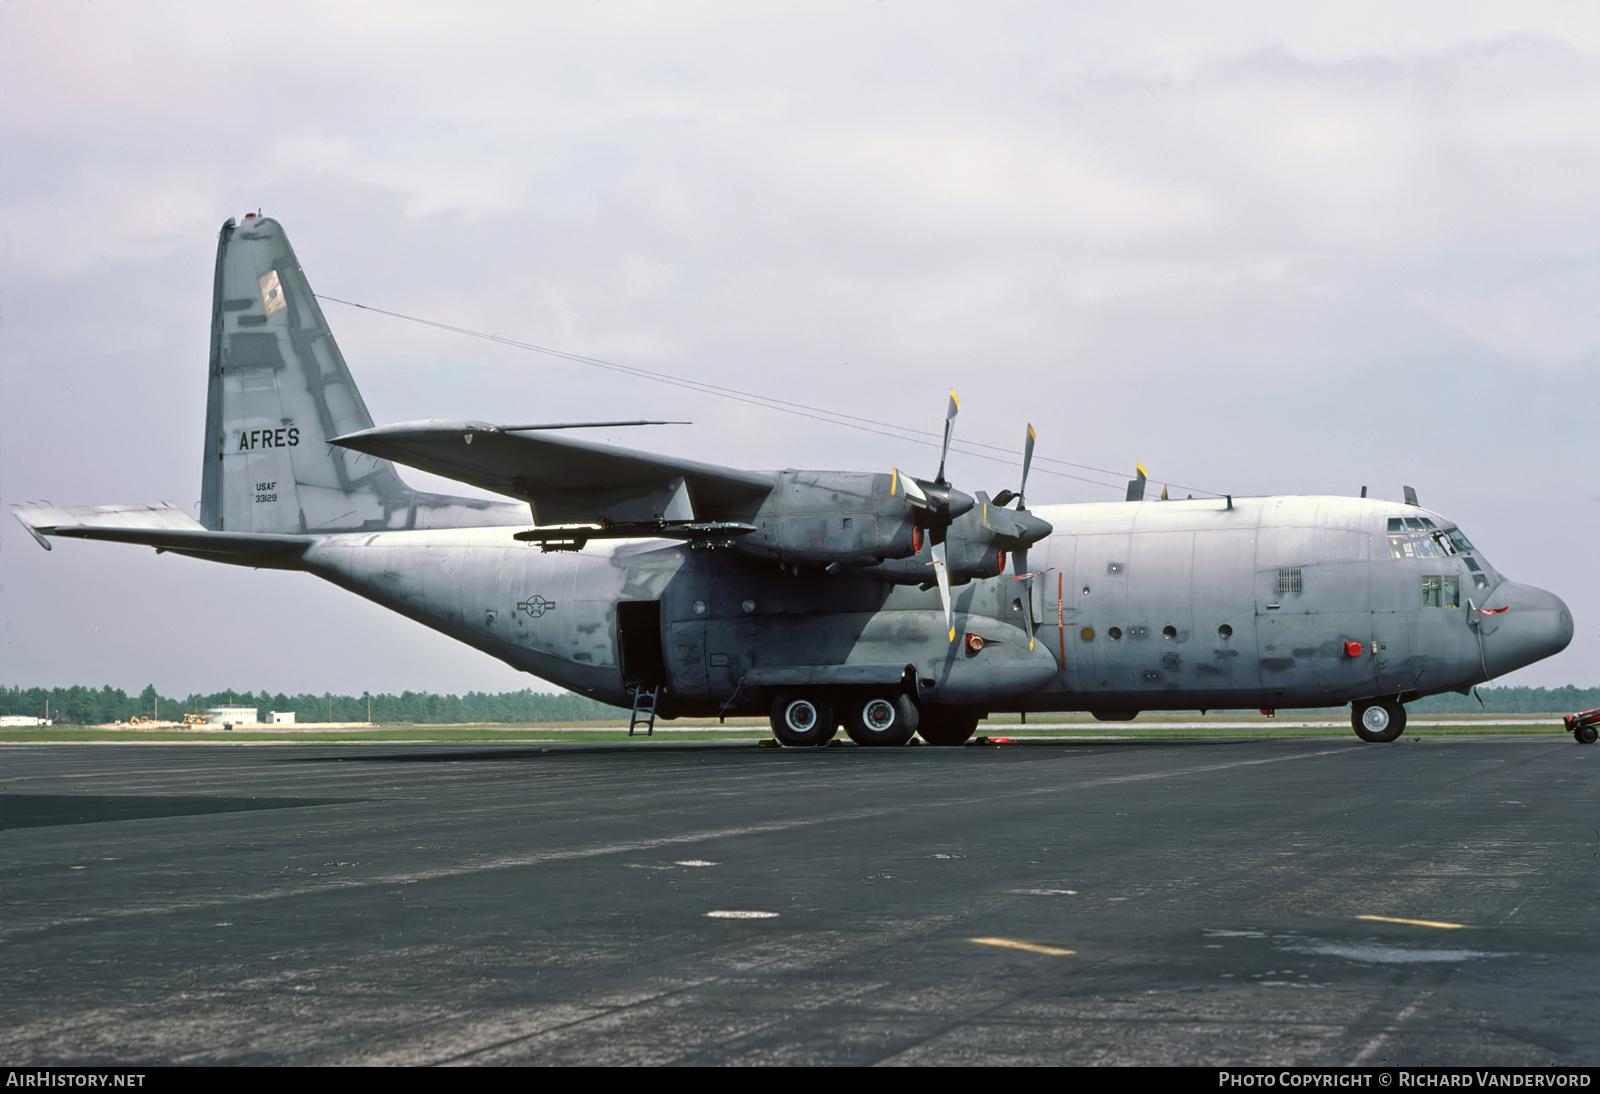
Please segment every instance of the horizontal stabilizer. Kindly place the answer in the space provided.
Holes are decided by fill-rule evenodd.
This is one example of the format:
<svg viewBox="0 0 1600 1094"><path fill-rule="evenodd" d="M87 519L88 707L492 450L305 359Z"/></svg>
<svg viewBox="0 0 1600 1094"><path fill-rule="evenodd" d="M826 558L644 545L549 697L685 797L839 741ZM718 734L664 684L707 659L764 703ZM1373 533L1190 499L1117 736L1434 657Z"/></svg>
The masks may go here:
<svg viewBox="0 0 1600 1094"><path fill-rule="evenodd" d="M131 543L193 556L248 565L272 567L292 567L314 538L308 535L217 532L205 529L198 521L170 502L155 506L82 506L58 507L45 504L14 504L12 513L47 550L50 546L45 536Z"/></svg>
<svg viewBox="0 0 1600 1094"><path fill-rule="evenodd" d="M530 502L535 524L630 523L666 520L735 521L751 517L777 484L772 476L616 447L540 431L530 435L475 421L426 420L376 427L334 438L331 443Z"/></svg>
<svg viewBox="0 0 1600 1094"><path fill-rule="evenodd" d="M47 502L12 504L12 513L47 551L51 545L42 537L64 526L94 529L162 529L203 530L201 523L170 501L157 505L54 506Z"/></svg>

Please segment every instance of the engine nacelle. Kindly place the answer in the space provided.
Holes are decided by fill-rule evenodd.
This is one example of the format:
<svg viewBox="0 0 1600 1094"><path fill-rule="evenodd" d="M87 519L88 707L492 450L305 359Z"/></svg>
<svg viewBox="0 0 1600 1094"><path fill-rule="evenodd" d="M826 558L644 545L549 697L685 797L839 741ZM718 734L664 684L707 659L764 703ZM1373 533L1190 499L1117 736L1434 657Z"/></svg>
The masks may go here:
<svg viewBox="0 0 1600 1094"><path fill-rule="evenodd" d="M952 523L945 536L945 554L950 584L957 587L972 580L998 577L1005 571L1011 552L1024 549L1053 533L1052 525L1033 514L994 506L981 492L977 497L977 505ZM917 536L916 553L897 560L884 561L867 572L874 578L895 584L934 585L938 581L933 565L932 536L923 532Z"/></svg>
<svg viewBox="0 0 1600 1094"><path fill-rule="evenodd" d="M962 537L951 539L947 546L947 557L952 585L965 584L968 580L996 577L1004 571L1007 557L1006 552L992 541L977 540Z"/></svg>
<svg viewBox="0 0 1600 1094"><path fill-rule="evenodd" d="M890 474L788 470L780 473L778 486L749 521L757 530L740 537L732 546L741 553L791 564L860 568L915 555L914 530L908 503L892 495Z"/></svg>

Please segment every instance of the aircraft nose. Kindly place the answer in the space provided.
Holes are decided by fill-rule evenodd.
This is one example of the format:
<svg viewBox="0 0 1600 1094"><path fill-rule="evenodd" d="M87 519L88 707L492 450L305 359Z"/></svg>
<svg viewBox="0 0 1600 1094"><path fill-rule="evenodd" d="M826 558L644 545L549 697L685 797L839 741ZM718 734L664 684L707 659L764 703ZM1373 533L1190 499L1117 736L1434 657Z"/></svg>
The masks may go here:
<svg viewBox="0 0 1600 1094"><path fill-rule="evenodd" d="M1501 675L1558 653L1567 647L1574 634L1573 620L1567 605L1553 593L1531 586L1505 581L1498 587L1484 609L1508 609L1497 615L1476 615L1484 637L1484 656L1491 676Z"/></svg>

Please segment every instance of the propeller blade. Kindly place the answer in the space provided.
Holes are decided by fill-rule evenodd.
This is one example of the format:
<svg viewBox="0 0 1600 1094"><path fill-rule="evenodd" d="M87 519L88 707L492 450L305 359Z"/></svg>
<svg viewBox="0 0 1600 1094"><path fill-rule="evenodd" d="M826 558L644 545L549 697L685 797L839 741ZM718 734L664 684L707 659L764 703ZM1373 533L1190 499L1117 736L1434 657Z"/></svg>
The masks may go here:
<svg viewBox="0 0 1600 1094"><path fill-rule="evenodd" d="M948 572L946 544L941 536L931 545L931 550L948 632L949 641L953 643L955 639L955 633L950 585Z"/></svg>
<svg viewBox="0 0 1600 1094"><path fill-rule="evenodd" d="M1013 500L1017 503L1015 508L1020 512L1026 510L1025 501L1025 488L1033 456L1036 438L1035 431L1031 423L1027 426L1021 482L1017 491L1007 489L1000 492L993 500L995 505L1003 507L1010 505Z"/></svg>
<svg viewBox="0 0 1600 1094"><path fill-rule="evenodd" d="M904 487L907 498L915 502L920 502L925 507L929 504L929 500L925 492L912 476L901 476L896 467L894 471L895 481Z"/></svg>
<svg viewBox="0 0 1600 1094"><path fill-rule="evenodd" d="M959 411L959 402L956 392L952 389L950 395L947 411L939 469L934 483L941 485L945 484L945 469L948 450L953 430L953 423Z"/></svg>
<svg viewBox="0 0 1600 1094"><path fill-rule="evenodd" d="M1027 435L1025 444L1021 483L1017 495L1017 509L1022 510L1026 508L1024 502L1026 483L1033 456L1036 438L1034 427L1029 423L1027 427Z"/></svg>

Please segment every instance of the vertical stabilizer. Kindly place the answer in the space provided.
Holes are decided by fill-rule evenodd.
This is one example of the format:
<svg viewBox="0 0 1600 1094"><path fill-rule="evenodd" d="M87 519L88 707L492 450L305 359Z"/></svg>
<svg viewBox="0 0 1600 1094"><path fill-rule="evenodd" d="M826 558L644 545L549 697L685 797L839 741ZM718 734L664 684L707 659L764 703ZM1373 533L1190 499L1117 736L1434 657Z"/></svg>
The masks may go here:
<svg viewBox="0 0 1600 1094"><path fill-rule="evenodd" d="M526 510L518 505L421 493L406 487L389 461L327 444L327 439L374 425L284 231L274 219L253 216L225 223L220 233L215 282L201 514L205 528L230 532L303 533L527 523Z"/></svg>

